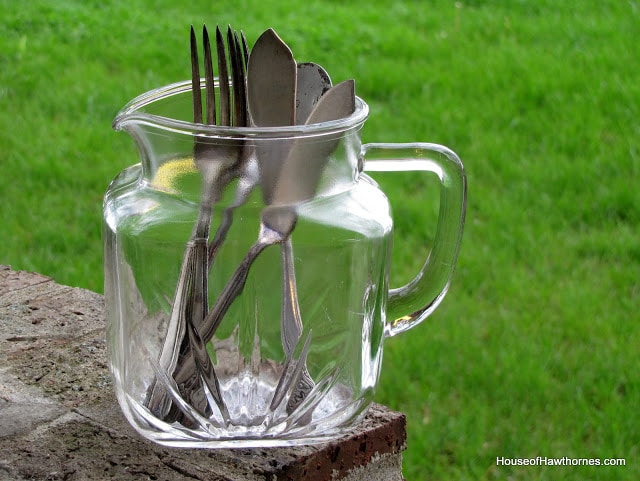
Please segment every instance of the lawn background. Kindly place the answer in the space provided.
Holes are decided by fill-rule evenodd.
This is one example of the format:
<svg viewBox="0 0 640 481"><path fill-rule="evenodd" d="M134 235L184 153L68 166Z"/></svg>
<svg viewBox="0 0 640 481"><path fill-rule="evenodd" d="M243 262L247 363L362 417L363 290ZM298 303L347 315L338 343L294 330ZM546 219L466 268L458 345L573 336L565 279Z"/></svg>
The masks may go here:
<svg viewBox="0 0 640 481"><path fill-rule="evenodd" d="M640 36L640 5L635 1L417 1L285 2L249 0L214 2L35 0L28 2L0 0L0 263L49 275L59 282L102 291L101 198L112 176L138 159L127 135L110 131L111 119L126 101L147 90L189 77L188 25L227 23L244 30L251 43L266 27L274 27L300 61L315 61L326 67L335 82L355 77L358 94L370 103L371 115L363 134L364 141L431 141L451 146L464 160L470 185L467 224L457 271L448 297L431 319L410 333L387 341L378 401L408 414L408 442L404 471L406 479L640 480L640 183L640 73L637 40ZM400 175L383 183L394 203L396 230L392 279L397 286L415 274L431 237L437 204L436 182ZM498 467L496 457L535 457L626 458L627 467Z"/></svg>

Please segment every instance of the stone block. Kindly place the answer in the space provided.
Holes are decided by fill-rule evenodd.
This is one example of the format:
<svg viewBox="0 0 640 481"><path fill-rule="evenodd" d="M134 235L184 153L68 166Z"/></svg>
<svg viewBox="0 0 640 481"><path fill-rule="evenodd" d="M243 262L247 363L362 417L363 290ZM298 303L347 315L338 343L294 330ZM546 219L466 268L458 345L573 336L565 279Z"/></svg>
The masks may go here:
<svg viewBox="0 0 640 481"><path fill-rule="evenodd" d="M406 439L404 415L374 403L363 421L340 437L318 445L265 449L183 449L162 447L140 437L126 421L115 400L106 358L104 303L102 296L86 290L62 286L39 274L12 271L8 266L0 266L0 481L31 479L54 480L141 480L275 481L292 480L328 481L403 481L401 465Z"/></svg>

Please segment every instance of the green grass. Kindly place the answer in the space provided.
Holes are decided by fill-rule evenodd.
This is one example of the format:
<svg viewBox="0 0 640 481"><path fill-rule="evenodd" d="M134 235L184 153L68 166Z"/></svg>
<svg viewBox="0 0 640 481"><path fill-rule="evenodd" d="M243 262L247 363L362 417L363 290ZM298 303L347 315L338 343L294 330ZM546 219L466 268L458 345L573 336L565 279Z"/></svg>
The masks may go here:
<svg viewBox="0 0 640 481"><path fill-rule="evenodd" d="M372 112L364 133L364 141L430 141L449 145L464 159L470 184L467 223L457 271L448 297L431 319L410 333L387 341L378 401L408 413L408 442L404 471L407 479L631 480L640 478L640 180L640 78L636 43L640 35L640 5L633 1L492 1L302 2L294 9L270 0L225 2L83 2L79 0L17 2L0 0L0 202L0 262L49 275L64 283L102 291L101 198L112 176L137 159L130 139L109 130L112 117L126 101L147 89L188 78L188 25L227 23L243 28L251 41L266 27L274 27L301 60L324 64L335 81L356 77L358 94L368 101ZM435 183L404 176L383 183L394 199L397 231L392 278L395 284L408 280L420 265L421 247L431 236L434 213ZM495 457L536 457L626 457L625 468L547 467L497 467Z"/></svg>

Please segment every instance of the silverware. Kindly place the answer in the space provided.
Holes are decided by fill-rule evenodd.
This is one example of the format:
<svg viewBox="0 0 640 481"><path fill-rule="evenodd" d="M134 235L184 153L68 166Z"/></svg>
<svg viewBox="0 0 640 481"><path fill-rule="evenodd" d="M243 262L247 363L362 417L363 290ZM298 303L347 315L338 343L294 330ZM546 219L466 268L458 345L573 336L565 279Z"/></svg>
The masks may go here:
<svg viewBox="0 0 640 481"><path fill-rule="evenodd" d="M203 183L198 216L185 252L169 319L168 332L155 370L160 373L148 391L147 408L166 422L194 423L200 415L204 420L218 413L224 423L229 423L229 413L221 392L219 380L206 348L231 305L244 288L251 266L260 253L270 245L280 244L282 270L281 341L287 358L270 407L275 410L287 398L286 411L290 415L316 386L305 365L312 331L307 333L298 360L292 359L304 331L298 301L291 234L297 221L296 205L312 199L327 161L340 139L311 143L287 139L269 139L248 144L209 142L205 135L196 137L194 148L194 160L202 175ZM220 119L216 118L216 101L211 48L208 33L205 26L203 30L205 66L206 124L241 126L250 124L262 127L318 123L347 117L355 110L354 81L347 81L332 87L328 74L317 64L296 64L290 50L271 28L262 34L249 55L246 39L229 28L227 32L228 58L220 29L216 28L216 50L218 62ZM208 303L208 276L216 255L230 228L234 209L243 204L259 182L266 206L261 214L259 235L212 306ZM200 73L196 37L191 28L192 88L194 123L203 123ZM212 211L223 190L234 179L238 180L235 200L223 212L221 221L213 240L209 242ZM233 101L229 82L229 70L233 84Z"/></svg>
<svg viewBox="0 0 640 481"><path fill-rule="evenodd" d="M331 88L332 84L330 77L323 67L315 63L307 62L297 64L296 101L296 110L295 121L296 125L301 125L305 123L320 98L325 92Z"/></svg>
<svg viewBox="0 0 640 481"><path fill-rule="evenodd" d="M295 126L298 112L307 117L311 107L315 90L310 83L316 80L312 74L305 77L306 67L299 68L289 48L272 29L265 31L256 42L251 53L247 76L249 106L252 122L255 126ZM302 333L303 327L299 306L295 274L293 248L290 236L293 224L277 233L270 241L281 245L282 286L281 309L281 341L286 359L290 360ZM279 140L257 145L257 154L265 200L269 205L283 163L291 144L288 140ZM315 385L304 362L299 382L287 403L287 412L291 413ZM304 90L298 90L298 76L301 70L305 79ZM265 230L264 222L261 218L261 231ZM299 92L303 92L302 98L298 97Z"/></svg>
<svg viewBox="0 0 640 481"><path fill-rule="evenodd" d="M281 245L281 259L283 275L281 319L281 341L288 361L292 358L296 346L302 334L303 326L298 300L295 272L295 261L292 241L290 234ZM331 80L326 71L320 66L314 63L297 64L295 123L299 125L305 123L322 95L331 88ZM299 360L302 364L301 372L286 406L286 411L289 415L295 410L311 391L315 385L306 365L306 353L303 359Z"/></svg>
<svg viewBox="0 0 640 481"><path fill-rule="evenodd" d="M336 148L340 140L337 136L331 141L324 140L320 142L293 142L290 150L280 170L280 174L274 187L271 204L265 210L273 208L286 208L292 210L291 206L295 206L312 198L316 191L319 180L330 155ZM345 80L329 89L325 94L321 96L305 123L306 125L332 121L347 117L355 112L355 82L351 80Z"/></svg>
<svg viewBox="0 0 640 481"><path fill-rule="evenodd" d="M160 358L160 367L173 374L173 378L181 394L201 415L209 416L214 403L225 421L229 419L228 411L221 394L219 382L213 365L205 347L206 342L201 334L203 320L208 312L208 273L214 257L209 240L212 210L225 186L243 170L242 166L247 162L247 150L235 142L226 146L218 140L209 143L205 137L196 137L194 148L194 162L202 174L203 182L198 217L186 250L170 317L168 332ZM219 77L219 88L220 118L216 119L216 101L211 46L208 32L205 25L203 32L206 102L206 124L243 127L247 125L247 107L245 85L245 68L247 53L246 41L229 27L227 31L228 60L221 31L216 27L216 48ZM192 417L167 397L168 388L156 379L146 406L159 417L168 422ZM191 31L191 47L193 114L195 123L203 123L201 84L196 36L192 26ZM233 103L231 98L228 72L230 69L233 85ZM219 232L216 239L225 238ZM190 367L187 373L184 368L185 364Z"/></svg>
<svg viewBox="0 0 640 481"><path fill-rule="evenodd" d="M250 248L204 320L200 331L202 339L207 342L211 339L235 298L242 292L252 264L262 251L271 245L284 243L293 231L297 218L295 207L313 197L323 170L330 155L338 145L339 137L333 141L307 143L293 142L272 191L271 203L263 209L259 234L257 240ZM324 94L317 103L308 119L306 124L325 122L345 117L352 114L355 109L355 93L353 80L347 80L333 87ZM309 393L303 385L290 398L292 409ZM294 334L289 334L288 344L295 345L292 339ZM289 288L296 284L289 278ZM296 321L286 320L288 325ZM291 328L290 333L298 332ZM294 312L293 319L298 315ZM291 306L295 302L290 300Z"/></svg>
<svg viewBox="0 0 640 481"><path fill-rule="evenodd" d="M201 337L205 343L210 341L234 300L241 294L253 263L263 250L272 245L285 243L296 225L297 217L294 206L313 197L321 174L329 156L337 146L339 138L334 141L317 142L309 145L293 142L274 185L269 187L270 205L264 208L261 217L261 226L257 240L250 248L203 321L199 330ZM324 122L345 117L352 114L355 109L354 81L347 80L331 88L320 99L307 120L307 124ZM304 398L309 391L301 376L301 383L287 402L287 410L293 410ZM182 363L175 375L176 380L188 377L193 370L193 364ZM294 346L293 334L288 334L289 338L286 342ZM290 333L298 332L296 328L288 328ZM291 325L292 320L286 320L287 325ZM289 287L295 284L289 280ZM290 299L291 306L294 301Z"/></svg>

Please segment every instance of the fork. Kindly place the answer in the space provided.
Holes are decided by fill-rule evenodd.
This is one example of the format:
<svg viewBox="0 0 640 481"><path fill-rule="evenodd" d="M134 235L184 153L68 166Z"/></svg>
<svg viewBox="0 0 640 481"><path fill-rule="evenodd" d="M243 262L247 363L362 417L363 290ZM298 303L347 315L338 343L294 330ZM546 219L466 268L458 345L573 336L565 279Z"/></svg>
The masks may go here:
<svg viewBox="0 0 640 481"><path fill-rule="evenodd" d="M194 145L194 161L202 176L203 181L198 216L186 249L171 312L168 332L160 358L160 366L171 374L181 396L200 414L209 417L212 413L212 404L216 405L224 421L228 423L229 413L221 394L219 381L205 346L207 341L201 334L201 325L208 312L208 276L217 248L229 229L231 217L227 211L213 241L209 243L210 230L213 207L230 181L242 175L248 156L244 146L237 143L222 145L219 139L214 143L208 143L206 137L197 136ZM228 59L220 27L216 27L216 47L219 87L219 119L217 115L211 44L207 28L203 26L206 110L203 115L199 59L196 36L192 26L190 31L192 79L193 113L194 123L243 127L247 125L248 117L245 83L248 50L245 36L227 28ZM192 414L181 411L181 403L171 402L172 386L165 386L161 379L156 379L148 398L147 407L158 416L168 422L193 418ZM229 81L229 69L233 86L233 101ZM191 366L196 368L186 370L183 366Z"/></svg>

